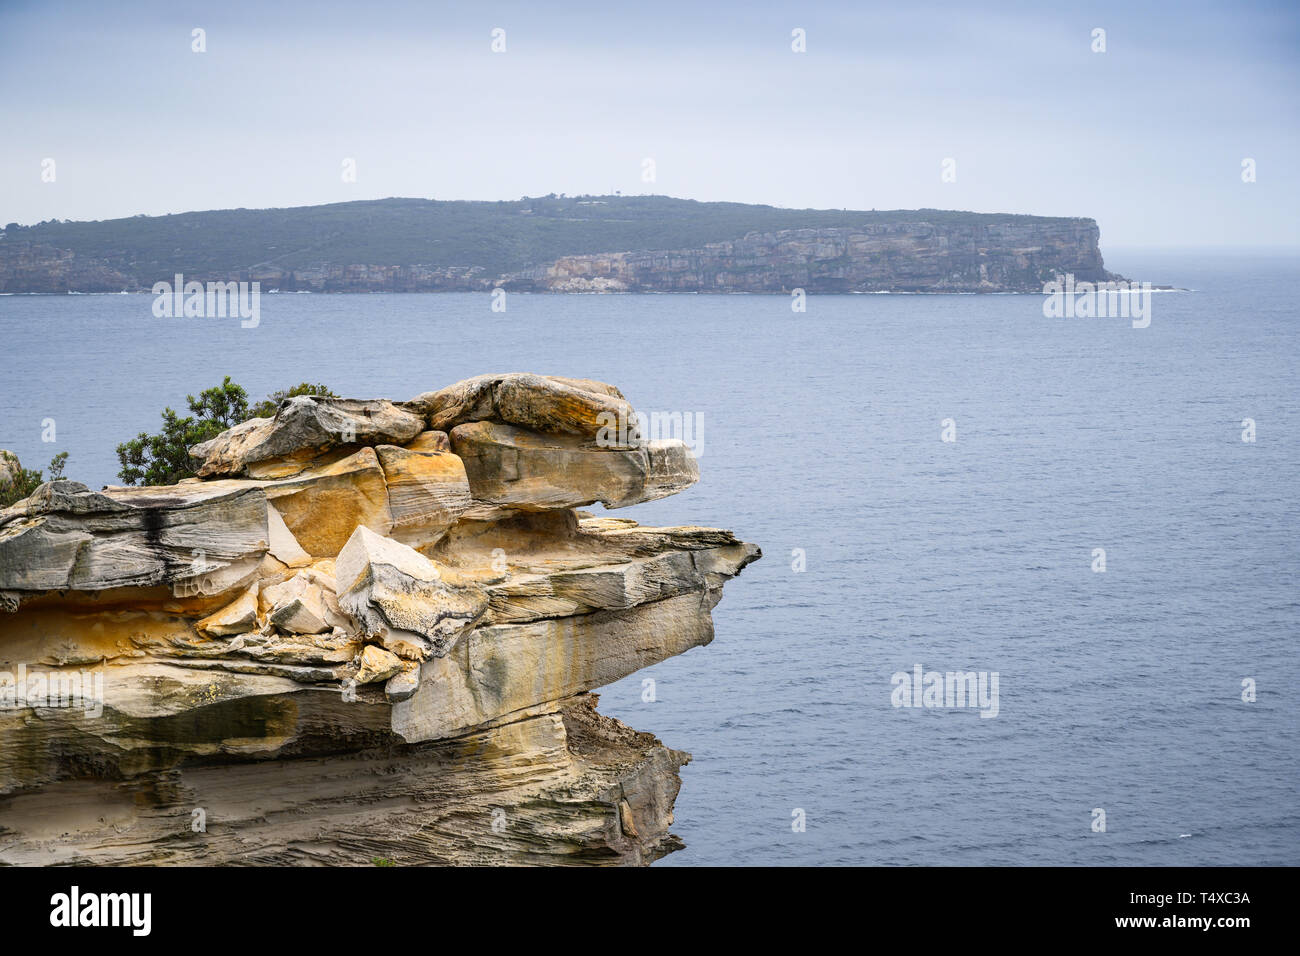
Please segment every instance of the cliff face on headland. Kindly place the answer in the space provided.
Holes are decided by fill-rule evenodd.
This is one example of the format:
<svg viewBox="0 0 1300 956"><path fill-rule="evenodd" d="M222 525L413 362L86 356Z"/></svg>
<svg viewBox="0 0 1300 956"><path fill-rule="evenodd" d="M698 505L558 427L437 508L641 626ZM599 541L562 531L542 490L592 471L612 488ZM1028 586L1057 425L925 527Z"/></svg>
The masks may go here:
<svg viewBox="0 0 1300 956"><path fill-rule="evenodd" d="M259 281L263 291L367 292L484 291L495 289L546 292L785 292L800 287L810 294L853 292L1041 292L1044 282L1067 272L1090 282L1115 278L1103 268L1097 223L1090 219L966 213L936 210L897 211L791 210L723 203L697 203L660 197L549 198L511 203L439 203L411 200L388 200L286 210L235 210L88 223L53 223L7 228L0 236L0 292L144 291L179 274L192 281Z"/></svg>
<svg viewBox="0 0 1300 956"><path fill-rule="evenodd" d="M586 380L512 374L476 378L399 403L302 397L285 401L272 419L252 419L191 450L198 477L173 486L90 489L73 481L54 481L0 514L0 863L194 863L209 864L648 863L681 845L668 829L686 755L596 712L593 689L713 639L711 612L724 584L760 554L725 530L650 526L576 510L596 502L615 509L673 494L699 479L691 451L679 441L608 440L599 427L632 411L616 387Z"/></svg>
<svg viewBox="0 0 1300 956"><path fill-rule="evenodd" d="M1099 250L1099 230L1092 220L1061 220L1046 224L1014 224L942 229L923 222L851 228L804 229L749 235L737 241L708 244L703 249L565 257L545 267L505 276L501 283L507 289L570 292L785 292L799 287L810 293L898 291L925 292L975 292L1016 291L1041 292L1044 283L1060 272L1095 281L1108 279Z"/></svg>
<svg viewBox="0 0 1300 956"><path fill-rule="evenodd" d="M0 243L0 292L34 293L89 292L113 292L135 290L139 284L133 277L121 271L105 259L78 255L72 251L43 244L26 242Z"/></svg>

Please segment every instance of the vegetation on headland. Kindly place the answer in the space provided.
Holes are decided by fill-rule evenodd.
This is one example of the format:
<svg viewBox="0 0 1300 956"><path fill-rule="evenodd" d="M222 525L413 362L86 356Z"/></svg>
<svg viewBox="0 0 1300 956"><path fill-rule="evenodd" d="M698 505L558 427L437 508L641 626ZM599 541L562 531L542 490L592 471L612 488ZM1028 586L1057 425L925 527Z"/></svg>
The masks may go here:
<svg viewBox="0 0 1300 956"><path fill-rule="evenodd" d="M303 395L337 397L328 387L318 384L302 383L291 388L274 392L265 399L253 405L249 404L246 390L226 375L221 384L201 391L198 396L187 395L188 416L182 417L169 406L162 411L162 430L156 434L141 433L135 438L118 445L116 450L121 466L118 476L125 485L167 485L195 476L188 453L189 447L211 439L225 430L252 418L273 416L281 402L288 398Z"/></svg>
<svg viewBox="0 0 1300 956"><path fill-rule="evenodd" d="M887 211L788 209L766 205L686 200L663 196L549 196L511 201L443 201L397 198L293 208L217 210L89 222L48 221L28 226L6 225L0 245L29 243L70 251L77 257L101 260L136 280L142 289L170 275L235 275L260 266L294 271L322 263L481 268L486 276L497 276L578 254L698 248L708 243L737 239L751 232L772 232L785 229L864 226L923 221L938 226L1064 221L1045 217L923 209Z"/></svg>

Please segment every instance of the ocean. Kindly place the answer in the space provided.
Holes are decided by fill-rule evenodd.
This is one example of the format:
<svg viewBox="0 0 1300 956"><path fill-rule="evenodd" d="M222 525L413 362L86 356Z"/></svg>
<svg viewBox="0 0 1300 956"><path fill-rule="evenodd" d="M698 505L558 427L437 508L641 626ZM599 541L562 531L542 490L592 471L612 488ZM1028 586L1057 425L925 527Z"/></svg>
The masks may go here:
<svg viewBox="0 0 1300 956"><path fill-rule="evenodd" d="M599 379L619 385L639 411L683 414L696 428L702 482L678 496L616 513L650 523L729 527L766 555L730 584L715 613L716 641L603 689L601 710L690 753L674 827L687 846L658 864L1243 865L1300 863L1300 607L1298 534L1300 259L1271 255L1111 252L1106 265L1128 276L1190 290L1154 295L1149 328L1122 318L1045 319L1041 295L811 295L802 314L783 296L507 296L505 312L493 312L489 295L262 295L259 327L242 329L238 319L155 319L150 295L0 296L6 379L0 394L0 441L31 469L68 450L66 475L94 487L116 482L115 444L158 427L158 411L230 375L255 398L302 381L323 382L345 396L404 399L478 373L521 370ZM999 678L996 717L970 707L899 707L896 676L920 666L924 672L978 672Z"/></svg>

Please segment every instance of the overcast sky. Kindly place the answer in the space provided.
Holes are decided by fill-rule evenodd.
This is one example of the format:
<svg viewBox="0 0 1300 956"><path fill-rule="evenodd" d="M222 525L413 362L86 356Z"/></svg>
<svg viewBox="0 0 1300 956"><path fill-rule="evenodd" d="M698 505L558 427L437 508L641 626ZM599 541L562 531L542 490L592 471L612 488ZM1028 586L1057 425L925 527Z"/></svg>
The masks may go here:
<svg viewBox="0 0 1300 956"><path fill-rule="evenodd" d="M618 191L816 208L943 208L1095 217L1105 246L1300 245L1300 3L1088 3L799 2L471 3L104 3L0 1L0 222L108 218L212 208L290 206L392 196L475 200ZM505 30L505 53L492 53L492 29ZM206 31L206 53L192 52L194 28ZM941 182L942 162L955 159L956 182ZM806 31L806 53L791 51L794 29ZM1093 53L1093 29L1105 29L1106 53ZM1257 182L1241 181L1245 158L1255 159ZM41 182L45 159L54 159L55 182ZM356 182L343 182L342 163L356 162ZM655 182L641 180L646 158L654 160Z"/></svg>

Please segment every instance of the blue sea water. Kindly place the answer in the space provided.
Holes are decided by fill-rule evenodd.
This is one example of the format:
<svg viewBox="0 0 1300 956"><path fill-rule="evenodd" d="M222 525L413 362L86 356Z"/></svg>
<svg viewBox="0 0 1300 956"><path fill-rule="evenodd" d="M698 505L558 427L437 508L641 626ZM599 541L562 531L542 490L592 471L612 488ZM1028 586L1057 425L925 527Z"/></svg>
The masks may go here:
<svg viewBox="0 0 1300 956"><path fill-rule="evenodd" d="M31 468L68 449L68 475L96 487L116 480L115 444L157 424L158 410L230 374L255 396L308 379L350 395L404 398L483 371L528 370L614 381L640 409L701 414L701 483L678 496L621 512L642 522L726 526L766 553L729 586L715 613L716 641L603 689L601 709L693 755L677 805L675 830L688 846L659 864L1295 864L1300 862L1300 593L1296 581L1298 542L1300 259L1280 257L1134 253L1107 259L1122 274L1194 290L1155 296L1150 327L1135 330L1127 319L1044 319L1041 296L813 296L801 315L781 296L510 296L505 314L475 295L264 295L258 329L227 319L154 319L149 296L0 297L6 380L0 394L0 442ZM990 720L969 709L900 709L891 705L891 675L920 665L934 671L997 671L1000 713ZM1094 548L1106 549L1106 573L1092 571ZM941 442L942 420L954 420L957 441ZM644 677L655 679L655 702L641 701ZM1243 679L1256 681L1257 701L1242 701ZM1256 421L1257 441L1241 441L1245 418ZM1093 832L1094 808L1106 810L1106 832ZM54 419L57 441L41 443L45 419ZM792 569L795 548L806 554L806 571Z"/></svg>

